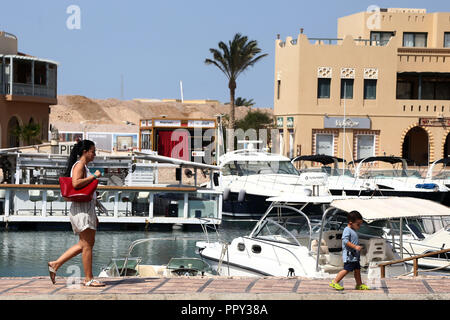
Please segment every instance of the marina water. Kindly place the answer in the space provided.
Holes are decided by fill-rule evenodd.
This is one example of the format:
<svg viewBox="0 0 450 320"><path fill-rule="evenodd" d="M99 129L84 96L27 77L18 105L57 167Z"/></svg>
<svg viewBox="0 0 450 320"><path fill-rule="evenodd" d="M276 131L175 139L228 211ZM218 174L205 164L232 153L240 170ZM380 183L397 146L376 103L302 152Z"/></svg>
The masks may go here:
<svg viewBox="0 0 450 320"><path fill-rule="evenodd" d="M132 241L145 238L161 238L161 240L154 240L136 246L133 250L131 256L143 257L142 264L167 264L171 257L200 257L195 252L195 241L205 240L207 236L201 231L186 232L179 230L172 231L97 231L93 255L93 272L96 277L103 267L109 264L111 258L120 258L125 256ZM78 242L79 238L70 231L0 231L0 277L21 277L48 276L47 262L55 260L69 248ZM229 241L236 236L248 235L255 222L229 221L231 222L223 222L219 229L220 238ZM58 271L58 276L68 277L75 276L74 270L80 270L82 277L83 273L81 254L67 262ZM208 229L209 240L217 240L218 236L213 229ZM172 237L176 240L166 240Z"/></svg>

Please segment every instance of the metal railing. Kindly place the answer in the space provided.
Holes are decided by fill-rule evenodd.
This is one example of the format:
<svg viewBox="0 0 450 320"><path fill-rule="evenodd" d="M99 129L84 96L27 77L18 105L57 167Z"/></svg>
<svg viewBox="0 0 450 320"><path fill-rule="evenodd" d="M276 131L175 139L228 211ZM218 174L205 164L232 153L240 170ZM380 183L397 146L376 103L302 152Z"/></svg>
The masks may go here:
<svg viewBox="0 0 450 320"><path fill-rule="evenodd" d="M54 87L50 87L42 85L38 85L18 83L13 83L13 87L12 92L9 84L7 84L6 89L6 94L14 95L29 96L34 96L50 98L56 98L56 91Z"/></svg>
<svg viewBox="0 0 450 320"><path fill-rule="evenodd" d="M390 265L404 262L413 260L413 274L414 276L418 276L418 259L441 254L450 252L450 247L449 249L445 249L426 253L426 254L417 255L412 257L386 262L380 263L378 264L379 268L380 266L381 278L385 278L385 267Z"/></svg>
<svg viewBox="0 0 450 320"><path fill-rule="evenodd" d="M380 40L362 39L358 38L356 39L352 39L358 44L362 44L365 46L384 46L388 44L389 40ZM344 39L342 38L309 38L307 39L311 42L316 42L320 45L324 44L333 45L341 43ZM297 39L294 39L290 40L291 45L297 45L298 41ZM283 41L279 43L280 48L281 47L285 47L286 45L286 41Z"/></svg>

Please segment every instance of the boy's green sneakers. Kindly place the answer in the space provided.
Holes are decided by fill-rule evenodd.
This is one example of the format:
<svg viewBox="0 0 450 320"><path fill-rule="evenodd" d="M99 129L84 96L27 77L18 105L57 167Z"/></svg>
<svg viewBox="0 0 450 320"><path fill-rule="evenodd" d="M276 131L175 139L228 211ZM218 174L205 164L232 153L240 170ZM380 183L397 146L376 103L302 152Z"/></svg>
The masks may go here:
<svg viewBox="0 0 450 320"><path fill-rule="evenodd" d="M339 283L335 283L334 280L328 285L331 287L335 289L341 291L339 290L344 290L344 286L343 288L340 284L339 286Z"/></svg>
<svg viewBox="0 0 450 320"><path fill-rule="evenodd" d="M359 285L356 285L355 288L357 290L370 290L370 289L367 285L363 284Z"/></svg>

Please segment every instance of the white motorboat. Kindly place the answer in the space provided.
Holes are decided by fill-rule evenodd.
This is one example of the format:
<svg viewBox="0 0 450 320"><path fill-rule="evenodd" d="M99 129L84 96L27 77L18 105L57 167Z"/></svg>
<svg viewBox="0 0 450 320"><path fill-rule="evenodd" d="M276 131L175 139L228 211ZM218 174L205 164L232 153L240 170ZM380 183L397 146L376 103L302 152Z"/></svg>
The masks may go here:
<svg viewBox="0 0 450 320"><path fill-rule="evenodd" d="M223 191L223 202L222 215L227 216L244 218L260 218L262 214L266 211L269 205L265 200L269 197L280 196L284 194L289 194L321 196L330 195L327 185L327 174L322 172L317 172L299 173L291 163L289 158L276 154L254 149L249 142L249 148L238 150L226 153L219 158L219 166L221 169L217 187Z"/></svg>
<svg viewBox="0 0 450 320"><path fill-rule="evenodd" d="M323 167L309 168L301 168L299 172L306 172L322 170L328 173L328 187L333 195L338 195L344 192L348 195L375 196L391 196L414 197L436 201L443 204L449 195L449 189L445 184L440 181L423 178L417 170L408 169L406 160L401 158L383 156L360 159L350 162L349 166L354 165L354 174L348 169L343 170L338 168L338 162L343 162L343 160L335 157L323 155L314 155L312 156L300 156L293 159L292 163L300 161L304 162L307 161L321 163ZM381 169L375 168L375 164L379 162L387 163L392 165L392 169ZM328 164L333 164L333 167L329 167Z"/></svg>
<svg viewBox="0 0 450 320"><path fill-rule="evenodd" d="M450 247L450 217L425 217L418 219L405 218L400 221L389 221L382 229L384 238L392 244L395 250L399 251L401 246L403 249L400 254L404 258L406 258L448 248ZM446 271L450 271L450 252L446 252L417 260L419 268L436 269ZM412 264L412 261L407 261L407 263Z"/></svg>
<svg viewBox="0 0 450 320"><path fill-rule="evenodd" d="M367 225L376 221L407 216L450 215L450 209L437 203L422 199L397 197L387 197L365 198L360 197L348 198L330 197L321 201L314 199L316 203L329 204L315 225L311 216L306 215L301 209L291 205L298 203L299 199L284 197L275 197L268 199L273 202L248 236L237 237L229 243L200 241L196 243L200 256L207 261L220 275L253 276L284 276L293 275L305 277L332 277L343 268L341 239L343 229L347 224L345 213L354 210L360 211ZM387 239L378 234L370 234L360 233L360 242L363 247L361 254L362 273L366 276L379 273L378 263L400 259L400 255ZM397 276L409 273L412 268L404 263L390 265L386 270L386 276ZM305 203L306 199L300 199L300 203Z"/></svg>

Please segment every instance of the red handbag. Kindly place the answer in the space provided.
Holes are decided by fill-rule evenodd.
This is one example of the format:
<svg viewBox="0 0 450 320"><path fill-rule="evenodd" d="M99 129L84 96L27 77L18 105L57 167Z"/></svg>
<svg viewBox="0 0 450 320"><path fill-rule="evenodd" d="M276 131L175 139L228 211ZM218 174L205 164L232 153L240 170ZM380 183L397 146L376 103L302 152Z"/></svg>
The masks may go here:
<svg viewBox="0 0 450 320"><path fill-rule="evenodd" d="M92 200L94 192L95 192L98 184L98 180L96 179L90 183L86 186L80 189L73 188L72 181L72 177L60 177L59 179L61 194L63 198L67 201L72 202L88 202Z"/></svg>

